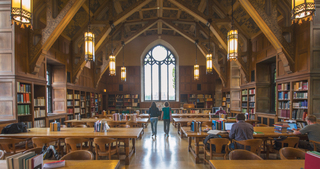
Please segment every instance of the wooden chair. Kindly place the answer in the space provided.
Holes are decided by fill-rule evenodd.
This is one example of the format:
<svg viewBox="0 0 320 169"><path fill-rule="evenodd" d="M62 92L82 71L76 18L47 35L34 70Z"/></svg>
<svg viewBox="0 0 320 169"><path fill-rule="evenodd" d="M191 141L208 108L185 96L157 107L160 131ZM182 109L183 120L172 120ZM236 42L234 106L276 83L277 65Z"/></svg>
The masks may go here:
<svg viewBox="0 0 320 169"><path fill-rule="evenodd" d="M281 148L279 152L280 156L280 159L283 160L292 160L301 159L305 159L305 152L302 150L297 148L289 147L283 147L285 148Z"/></svg>
<svg viewBox="0 0 320 169"><path fill-rule="evenodd" d="M320 142L315 141L311 140L308 141L310 142L308 143L313 144L314 150L312 151L319 151L317 149L317 145L320 146Z"/></svg>
<svg viewBox="0 0 320 169"><path fill-rule="evenodd" d="M260 155L261 150L262 140L260 139L247 139L249 140L244 140L238 141L234 140L235 144L235 148L237 149L237 145L236 143L240 144L244 146L244 150L246 150L247 147L250 147L250 151L258 155Z"/></svg>
<svg viewBox="0 0 320 169"><path fill-rule="evenodd" d="M65 141L67 152L68 153L78 150L91 150L91 146L90 139L82 138L66 138ZM83 145L84 142L87 145Z"/></svg>
<svg viewBox="0 0 320 169"><path fill-rule="evenodd" d="M202 122L202 127L206 127L209 126L207 127L212 127L212 121L207 121L209 122Z"/></svg>
<svg viewBox="0 0 320 169"><path fill-rule="evenodd" d="M113 127L118 127L118 124L117 123L112 121L108 121L107 124L110 126L108 127L115 128Z"/></svg>
<svg viewBox="0 0 320 169"><path fill-rule="evenodd" d="M224 159L226 159L228 154L228 147L230 140L225 138L213 138L209 140L210 147L209 150L206 148L206 145L203 146L205 147L204 150L205 150L204 154L204 158L205 162L209 162L210 161L206 160L206 155L209 155L211 161L212 157L224 157ZM215 145L215 151L213 150L212 149L212 145ZM223 146L225 146L225 152L223 152Z"/></svg>
<svg viewBox="0 0 320 169"><path fill-rule="evenodd" d="M3 149L5 153L4 155L6 156L15 154L21 152L25 151L27 149L27 141L24 139L16 139L10 138L0 137L0 148L2 151ZM25 144L26 144L25 148L20 148L16 146L17 143L21 143L19 142L26 142Z"/></svg>
<svg viewBox="0 0 320 169"><path fill-rule="evenodd" d="M25 151L22 153L32 152L33 150L36 154L40 154L42 150L42 148L38 147L34 148L32 148Z"/></svg>
<svg viewBox="0 0 320 169"><path fill-rule="evenodd" d="M48 147L50 143L54 143L55 149L61 154L63 154L63 147L60 147L60 143L59 139L56 139L44 137L33 137L32 139L33 147L36 148L43 148L44 145Z"/></svg>
<svg viewBox="0 0 320 169"><path fill-rule="evenodd" d="M116 139L104 138L94 138L95 149L96 155L96 160L98 160L98 157L101 156L108 156L109 160L111 160L111 155L116 154L118 155L118 160L119 158L119 153L117 141ZM113 143L115 143L115 146L113 146Z"/></svg>
<svg viewBox="0 0 320 169"><path fill-rule="evenodd" d="M83 124L79 125L74 126L77 128L87 128L87 125Z"/></svg>
<svg viewBox="0 0 320 169"><path fill-rule="evenodd" d="M230 152L229 156L229 160L264 160L261 157L254 153L250 151L238 149L236 150L234 150Z"/></svg>
<svg viewBox="0 0 320 169"><path fill-rule="evenodd" d="M2 150L0 150L0 160L3 160L5 155L5 152Z"/></svg>
<svg viewBox="0 0 320 169"><path fill-rule="evenodd" d="M71 152L62 157L60 160L94 160L94 154L92 152L85 150L78 150Z"/></svg>
<svg viewBox="0 0 320 169"><path fill-rule="evenodd" d="M95 122L88 122L85 124L89 127L94 127Z"/></svg>
<svg viewBox="0 0 320 169"><path fill-rule="evenodd" d="M78 125L86 125L86 123L84 122L72 122L71 126L74 127Z"/></svg>
<svg viewBox="0 0 320 169"><path fill-rule="evenodd" d="M287 137L287 138L281 141L278 142L281 142L281 146L282 148L286 146L284 145L287 145L287 147L292 147L296 148L298 146L299 142L299 137ZM278 154L279 154L279 150L274 149L273 144L272 146L272 142L271 144L267 144L267 150L266 157L268 160L270 152L272 152Z"/></svg>
<svg viewBox="0 0 320 169"><path fill-rule="evenodd" d="M139 125L137 122L129 121L125 123L127 124L125 125L128 125L132 128L140 126Z"/></svg>

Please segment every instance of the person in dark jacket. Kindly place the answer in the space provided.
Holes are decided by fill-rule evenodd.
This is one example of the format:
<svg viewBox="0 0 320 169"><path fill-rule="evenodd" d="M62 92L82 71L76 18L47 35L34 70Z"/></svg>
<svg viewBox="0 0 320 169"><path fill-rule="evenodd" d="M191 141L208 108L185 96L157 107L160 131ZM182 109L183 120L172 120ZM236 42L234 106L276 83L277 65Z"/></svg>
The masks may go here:
<svg viewBox="0 0 320 169"><path fill-rule="evenodd" d="M158 116L160 116L160 112L158 108L156 106L155 102L152 102L151 107L149 109L150 119L152 132L152 136L155 136L156 138L157 132L157 128Z"/></svg>

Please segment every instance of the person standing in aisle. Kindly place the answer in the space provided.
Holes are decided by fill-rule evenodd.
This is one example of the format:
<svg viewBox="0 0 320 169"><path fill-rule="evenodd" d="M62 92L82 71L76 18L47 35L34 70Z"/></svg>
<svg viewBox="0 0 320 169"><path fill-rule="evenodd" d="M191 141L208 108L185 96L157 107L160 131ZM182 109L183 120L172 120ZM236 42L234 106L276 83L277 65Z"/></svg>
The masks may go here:
<svg viewBox="0 0 320 169"><path fill-rule="evenodd" d="M169 137L170 119L171 121L171 108L169 107L169 103L167 102L165 102L165 107L162 108L162 118L164 122L164 131L166 136Z"/></svg>
<svg viewBox="0 0 320 169"><path fill-rule="evenodd" d="M160 115L160 111L159 110L156 106L155 102L152 102L151 107L149 109L150 119L152 132L152 136L155 136L156 138L157 132L157 128L158 116Z"/></svg>

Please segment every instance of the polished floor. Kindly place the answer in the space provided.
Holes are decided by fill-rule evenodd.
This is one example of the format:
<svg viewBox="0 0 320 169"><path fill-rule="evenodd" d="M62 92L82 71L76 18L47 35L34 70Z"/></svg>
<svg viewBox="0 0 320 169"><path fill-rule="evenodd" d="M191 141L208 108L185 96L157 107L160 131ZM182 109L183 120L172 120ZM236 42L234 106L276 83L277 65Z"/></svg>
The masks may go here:
<svg viewBox="0 0 320 169"><path fill-rule="evenodd" d="M147 129L145 129L145 134L141 137L143 138L136 141L136 153L131 156L130 161L130 165L125 165L123 160L121 163L121 169L157 169L208 169L210 168L208 164L195 164L194 158L191 153L187 151L188 142L187 138L180 138L180 135L177 134L177 129L170 124L170 133L168 138L165 136L164 131L163 121L159 121L158 124L157 138L151 137L151 125L149 124Z"/></svg>

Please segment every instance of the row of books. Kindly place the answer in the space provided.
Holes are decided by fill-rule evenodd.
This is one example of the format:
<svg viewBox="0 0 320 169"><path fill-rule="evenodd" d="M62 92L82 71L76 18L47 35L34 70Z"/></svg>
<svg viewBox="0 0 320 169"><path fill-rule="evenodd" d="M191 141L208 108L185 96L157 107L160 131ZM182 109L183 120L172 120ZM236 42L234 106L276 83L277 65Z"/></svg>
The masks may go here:
<svg viewBox="0 0 320 169"><path fill-rule="evenodd" d="M250 102L249 105L249 107L255 107L255 103Z"/></svg>
<svg viewBox="0 0 320 169"><path fill-rule="evenodd" d="M278 90L278 91L289 90L290 90L290 84L288 83L284 83L282 84L278 84L278 88L277 86Z"/></svg>
<svg viewBox="0 0 320 169"><path fill-rule="evenodd" d="M85 101L85 96L83 95L81 95L80 98L81 101Z"/></svg>
<svg viewBox="0 0 320 169"><path fill-rule="evenodd" d="M67 113L72 114L73 114L73 108L68 108L67 111Z"/></svg>
<svg viewBox="0 0 320 169"><path fill-rule="evenodd" d="M307 99L308 97L308 93L306 92L294 92L293 97L295 99Z"/></svg>
<svg viewBox="0 0 320 169"><path fill-rule="evenodd" d="M290 92L279 92L278 95L278 99L281 100L287 100L291 98L289 98L290 96Z"/></svg>
<svg viewBox="0 0 320 169"><path fill-rule="evenodd" d="M81 108L85 108L85 102L81 102Z"/></svg>
<svg viewBox="0 0 320 169"><path fill-rule="evenodd" d="M247 113L247 108L242 108L242 113Z"/></svg>
<svg viewBox="0 0 320 169"><path fill-rule="evenodd" d="M35 127L38 128L42 128L46 127L45 120L35 120L34 123L35 123Z"/></svg>
<svg viewBox="0 0 320 169"><path fill-rule="evenodd" d="M80 108L74 108L74 113L80 113Z"/></svg>
<svg viewBox="0 0 320 169"><path fill-rule="evenodd" d="M33 151L25 153L18 153L11 156L6 157L7 167L9 169L41 169L43 166L43 154L35 155L37 154Z"/></svg>
<svg viewBox="0 0 320 169"><path fill-rule="evenodd" d="M80 101L74 101L74 106L79 106L80 105Z"/></svg>
<svg viewBox="0 0 320 169"><path fill-rule="evenodd" d="M249 94L255 94L255 89L249 89Z"/></svg>
<svg viewBox="0 0 320 169"><path fill-rule="evenodd" d="M249 108L249 113L251 114L255 114L255 108Z"/></svg>
<svg viewBox="0 0 320 169"><path fill-rule="evenodd" d="M81 109L80 113L83 114L85 114L86 110L85 109Z"/></svg>
<svg viewBox="0 0 320 169"><path fill-rule="evenodd" d="M302 101L296 102L293 103L293 108L308 108L308 101L306 100Z"/></svg>
<svg viewBox="0 0 320 169"><path fill-rule="evenodd" d="M246 96L242 96L242 101L247 101L248 97Z"/></svg>
<svg viewBox="0 0 320 169"><path fill-rule="evenodd" d="M74 99L80 99L80 94L74 94Z"/></svg>
<svg viewBox="0 0 320 169"><path fill-rule="evenodd" d="M72 115L68 115L67 118L67 120L73 120L73 116Z"/></svg>
<svg viewBox="0 0 320 169"><path fill-rule="evenodd" d="M80 114L75 114L75 119L76 119L80 120L81 116Z"/></svg>
<svg viewBox="0 0 320 169"><path fill-rule="evenodd" d="M67 101L67 106L73 106L73 101Z"/></svg>
<svg viewBox="0 0 320 169"><path fill-rule="evenodd" d="M212 130L224 130L225 128L224 121L220 120L212 120Z"/></svg>
<svg viewBox="0 0 320 169"><path fill-rule="evenodd" d="M255 96L249 96L249 102L255 102Z"/></svg>
<svg viewBox="0 0 320 169"><path fill-rule="evenodd" d="M230 94L226 94L226 98L230 98Z"/></svg>
<svg viewBox="0 0 320 169"><path fill-rule="evenodd" d="M46 111L45 110L41 110L40 108L36 109L34 111L34 118L45 117L46 115Z"/></svg>
<svg viewBox="0 0 320 169"><path fill-rule="evenodd" d="M308 90L308 82L304 82L300 81L301 82L296 82L293 84L294 88L293 87L294 91L304 90Z"/></svg>
<svg viewBox="0 0 320 169"><path fill-rule="evenodd" d="M248 93L247 89L243 90L242 91L242 95L247 95Z"/></svg>
<svg viewBox="0 0 320 169"><path fill-rule="evenodd" d="M34 99L34 106L45 106L45 98L43 97L38 97Z"/></svg>
<svg viewBox="0 0 320 169"><path fill-rule="evenodd" d="M245 114L245 119L250 120L255 120L255 114L253 113L250 114L250 112Z"/></svg>
<svg viewBox="0 0 320 169"><path fill-rule="evenodd" d="M290 109L290 101L283 102L282 100L282 102L278 102L278 109Z"/></svg>
<svg viewBox="0 0 320 169"><path fill-rule="evenodd" d="M105 120L100 121L99 119L98 121L94 123L94 131L97 132L105 132L106 131L110 128Z"/></svg>
<svg viewBox="0 0 320 169"><path fill-rule="evenodd" d="M246 103L242 103L242 107L247 107L247 103L245 102Z"/></svg>
<svg viewBox="0 0 320 169"><path fill-rule="evenodd" d="M30 93L18 93L17 96L17 103L30 103L31 97Z"/></svg>
<svg viewBox="0 0 320 169"><path fill-rule="evenodd" d="M290 127L287 123L282 123L284 124L274 124L275 129L274 127L275 131L275 132L284 133L288 132L287 131L287 128Z"/></svg>
<svg viewBox="0 0 320 169"><path fill-rule="evenodd" d="M130 95L131 94L126 94L125 93L124 98L131 98Z"/></svg>
<svg viewBox="0 0 320 169"><path fill-rule="evenodd" d="M18 115L29 115L30 113L30 106L28 105L18 105L17 108Z"/></svg>
<svg viewBox="0 0 320 169"><path fill-rule="evenodd" d="M73 98L73 94L67 94L67 99L68 99L72 100Z"/></svg>
<svg viewBox="0 0 320 169"><path fill-rule="evenodd" d="M314 151L308 151L305 155L305 164L304 168L307 169L314 169L319 168L320 160L320 152Z"/></svg>
<svg viewBox="0 0 320 169"><path fill-rule="evenodd" d="M307 115L307 111L305 110L300 109L298 110L293 110L292 113L292 119L299 120L305 120L305 119Z"/></svg>
<svg viewBox="0 0 320 169"><path fill-rule="evenodd" d="M279 110L280 112L279 113L280 117L285 118L290 118L290 110Z"/></svg>
<svg viewBox="0 0 320 169"><path fill-rule="evenodd" d="M17 82L17 92L24 93L31 93L31 85L27 84L22 84L19 82Z"/></svg>

